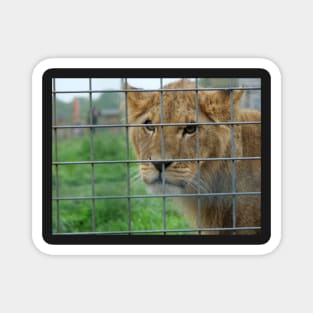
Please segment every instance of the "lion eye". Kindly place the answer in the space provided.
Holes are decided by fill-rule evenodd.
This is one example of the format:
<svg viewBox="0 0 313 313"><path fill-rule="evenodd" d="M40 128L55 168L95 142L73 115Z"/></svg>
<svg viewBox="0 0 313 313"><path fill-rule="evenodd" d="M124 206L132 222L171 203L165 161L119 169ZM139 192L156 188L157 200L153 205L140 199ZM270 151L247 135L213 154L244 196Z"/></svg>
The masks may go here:
<svg viewBox="0 0 313 313"><path fill-rule="evenodd" d="M195 125L189 125L185 127L184 130L184 134L191 134L195 132L197 128L197 126Z"/></svg>
<svg viewBox="0 0 313 313"><path fill-rule="evenodd" d="M146 129L150 131L154 131L155 129L155 127L153 126L146 126ZM152 123L151 120L147 120L146 119L145 124L151 124Z"/></svg>

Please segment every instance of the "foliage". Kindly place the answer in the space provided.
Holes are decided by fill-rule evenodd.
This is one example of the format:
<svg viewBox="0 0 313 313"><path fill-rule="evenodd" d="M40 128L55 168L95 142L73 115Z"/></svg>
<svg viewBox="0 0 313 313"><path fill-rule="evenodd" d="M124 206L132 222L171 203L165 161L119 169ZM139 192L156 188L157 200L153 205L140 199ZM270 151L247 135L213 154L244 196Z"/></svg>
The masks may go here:
<svg viewBox="0 0 313 313"><path fill-rule="evenodd" d="M224 88L237 86L238 85L238 81L237 79L221 78L203 78L199 79L199 85L205 87Z"/></svg>
<svg viewBox="0 0 313 313"><path fill-rule="evenodd" d="M96 99L92 99L92 104L95 109L99 112L105 110L114 109L118 109L121 101L120 97L120 93L116 92L112 93L103 93L99 95ZM63 101L56 96L56 121L58 122L66 120L71 120L73 113L73 106L72 101L68 102ZM90 100L88 97L78 96L77 98L79 102L80 106L80 115L81 121L84 121L88 116L90 108Z"/></svg>
<svg viewBox="0 0 313 313"><path fill-rule="evenodd" d="M64 200L58 201L59 213L59 222L60 232L85 232L92 231L92 209L95 213L96 227L96 232L113 231L127 231L129 213L131 222L131 230L163 229L163 197L158 198L133 198L129 200L125 198L118 199L74 200ZM118 163L114 164L97 164L93 166L89 164L63 165L58 166L58 182L56 179L56 170L54 166L52 173L53 185L53 197L74 197L93 196L117 196L125 197L128 193L128 169L126 163ZM58 144L58 161L90 161L91 147L93 145L94 160L125 160L127 156L125 134L111 130L98 130L93 136L87 135L60 140ZM166 228L171 229L181 229L189 227L187 222L175 208L171 200L166 198ZM134 176L138 176L138 164L129 164L130 178L130 195L145 195L145 185L139 180L134 180ZM53 227L56 232L57 201L53 201ZM92 178L94 182L94 190L92 186ZM129 157L133 159L132 151ZM56 188L56 183L58 183L58 192Z"/></svg>

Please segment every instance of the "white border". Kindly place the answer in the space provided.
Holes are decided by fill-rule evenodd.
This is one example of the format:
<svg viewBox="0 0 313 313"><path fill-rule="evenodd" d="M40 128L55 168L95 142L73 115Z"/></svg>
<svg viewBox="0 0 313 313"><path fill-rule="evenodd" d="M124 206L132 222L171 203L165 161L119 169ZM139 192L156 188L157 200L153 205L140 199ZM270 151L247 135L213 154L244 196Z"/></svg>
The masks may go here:
<svg viewBox="0 0 313 313"><path fill-rule="evenodd" d="M271 60L259 58L140 58L56 58L43 60L34 68L32 78L32 236L35 246L43 253L54 255L260 255L272 252L279 244L281 237L281 153L282 149L281 144L282 140L281 133L282 126L281 117L281 76L278 68ZM42 237L42 77L44 72L52 68L261 68L266 70L270 73L271 79L271 164L272 171L271 176L271 238L266 244L260 245L52 245L45 242Z"/></svg>

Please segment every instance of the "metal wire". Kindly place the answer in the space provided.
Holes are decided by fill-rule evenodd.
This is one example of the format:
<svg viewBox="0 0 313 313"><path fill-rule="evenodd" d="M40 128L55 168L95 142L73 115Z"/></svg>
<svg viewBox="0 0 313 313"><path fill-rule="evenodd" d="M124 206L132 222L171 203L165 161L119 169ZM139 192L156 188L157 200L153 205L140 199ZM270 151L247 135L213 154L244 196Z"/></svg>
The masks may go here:
<svg viewBox="0 0 313 313"><path fill-rule="evenodd" d="M60 94L83 93L87 94L91 92L96 93L107 93L128 92L158 92L162 92L167 91L165 92L178 91L219 91L240 90L261 90L261 88L259 87L220 87L222 88L214 87L208 87L206 88L203 87L199 88L177 88L171 89L173 88L149 89L128 89L122 88L117 90L112 89L98 90L88 90L66 91L57 91L55 90L51 92L55 94Z"/></svg>
<svg viewBox="0 0 313 313"><path fill-rule="evenodd" d="M241 196L245 195L246 196L254 196L261 195L261 192L234 192L236 193L228 192L223 192L219 193L205 193L197 194L199 193L181 194L165 194L159 195L161 194L138 195L120 196L122 195L110 196L92 196L70 197L55 197L51 199L54 200L88 200L95 199L99 200L108 199L124 199L149 198L178 197L193 197L197 196L202 197L208 197L227 196L231 196L236 195Z"/></svg>
<svg viewBox="0 0 313 313"><path fill-rule="evenodd" d="M131 199L132 198L128 197L127 201L128 215L128 230L130 234L131 232ZM130 196L131 191L130 184L130 162L127 162L127 192L128 196ZM129 133L129 128L130 127L126 126L126 158L129 159ZM128 125L128 92L125 92L125 120ZM125 78L124 82L125 86L128 86L127 82L127 78Z"/></svg>
<svg viewBox="0 0 313 313"><path fill-rule="evenodd" d="M220 157L222 158L198 158L172 159L162 159L140 160L141 159L133 160L115 160L87 161L72 161L58 162L54 162L51 164L56 165L72 165L93 164L109 164L130 163L151 163L176 162L207 161L216 161L249 160L261 160L261 157L224 157L226 158Z"/></svg>
<svg viewBox="0 0 313 313"><path fill-rule="evenodd" d="M92 231L95 232L96 230L96 217L95 200L96 199L92 198L91 219ZM94 135L93 128L90 128L90 158L92 162L94 159ZM94 163L91 163L91 189L92 195L94 198L95 194L95 174ZM90 117L90 123L92 123L93 117L93 109L92 92L90 92L89 95L89 110L90 114L89 119ZM89 78L89 89L92 90L92 80L93 79Z"/></svg>
<svg viewBox="0 0 313 313"><path fill-rule="evenodd" d="M54 161L56 175L55 176L55 184L56 196L59 197L59 168L57 162L58 164L58 145L57 136L58 136L57 132L57 128L55 128L54 130L53 128L54 134L54 155L55 163ZM58 199L56 202L56 232L59 233L60 231L60 204ZM53 123L56 124L56 96L55 92L52 96L52 103L54 116L53 117ZM55 78L53 78L52 81L52 89L54 92L55 88Z"/></svg>
<svg viewBox="0 0 313 313"><path fill-rule="evenodd" d="M200 167L200 162L201 161L197 160L197 191L198 195L197 200L197 224L199 229L201 229L201 199L199 195L201 193L200 190L200 182L201 178ZM198 85L198 78L196 78L195 83L196 88L195 97L195 105L196 123L200 122L199 121L199 108ZM199 129L200 128L196 127L196 158L200 158L200 148ZM201 231L199 231L199 235L201 235Z"/></svg>
<svg viewBox="0 0 313 313"><path fill-rule="evenodd" d="M166 198L164 195L166 190L165 189L165 163L164 161L161 163L162 167L162 187L163 195L162 199L163 211L163 228L166 230ZM160 78L160 118L161 124L164 123L163 101L163 80L164 79ZM165 158L165 152L164 133L164 126L161 126L161 148L162 160L166 159ZM165 235L166 231L163 234Z"/></svg>
<svg viewBox="0 0 313 313"><path fill-rule="evenodd" d="M217 126L220 125L246 125L261 124L261 121L236 122L232 122L209 122L187 123L152 123L148 125L152 127L165 126L183 126L192 125L196 126L213 125ZM124 124L113 124L83 125L53 125L52 128L64 129L79 128L108 128L129 127L146 127L146 124L141 124L137 123L131 124L126 123Z"/></svg>
<svg viewBox="0 0 313 313"><path fill-rule="evenodd" d="M144 230L134 230L133 229L132 234L140 234L151 233L149 234L158 233L186 233L190 232L199 233L206 231L206 232L227 231L253 230L258 230L262 228L258 226L252 226L250 227L241 227L213 228L198 228L176 229L162 229L148 230L150 229ZM108 231L106 232L81 232L61 233L57 234L60 235L100 235L113 234L117 235L121 234L128 235L130 231Z"/></svg>
<svg viewBox="0 0 313 313"><path fill-rule="evenodd" d="M232 197L232 218L233 228L237 227L236 226L236 200L237 202L236 193L236 166L235 161L236 160L232 159L231 164L232 192L234 194ZM236 154L235 127L234 125L231 125L231 157L234 158ZM234 102L233 91L230 91L230 120L233 121L235 120L234 109ZM231 85L233 85L232 82Z"/></svg>

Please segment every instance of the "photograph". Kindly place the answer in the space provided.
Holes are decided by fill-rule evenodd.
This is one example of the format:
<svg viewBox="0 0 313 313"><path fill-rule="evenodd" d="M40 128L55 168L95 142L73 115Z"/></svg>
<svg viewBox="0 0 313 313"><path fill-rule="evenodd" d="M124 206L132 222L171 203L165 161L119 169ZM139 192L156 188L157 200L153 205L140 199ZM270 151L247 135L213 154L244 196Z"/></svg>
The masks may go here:
<svg viewBox="0 0 313 313"><path fill-rule="evenodd" d="M146 242L185 242L187 236L202 238L241 242L242 238L257 238L265 232L265 216L271 207L262 208L263 189L261 185L262 169L261 145L262 141L262 85L262 75L231 75L223 77L220 73L214 77L209 74L186 77L187 72L181 77L167 75L152 77L152 72L148 77L118 76L99 78L99 73L93 77L52 77L49 81L51 94L47 95L51 105L51 162L51 234L63 237L96 236L102 238L148 238Z"/></svg>

